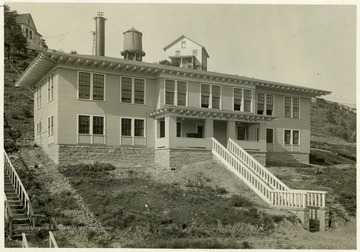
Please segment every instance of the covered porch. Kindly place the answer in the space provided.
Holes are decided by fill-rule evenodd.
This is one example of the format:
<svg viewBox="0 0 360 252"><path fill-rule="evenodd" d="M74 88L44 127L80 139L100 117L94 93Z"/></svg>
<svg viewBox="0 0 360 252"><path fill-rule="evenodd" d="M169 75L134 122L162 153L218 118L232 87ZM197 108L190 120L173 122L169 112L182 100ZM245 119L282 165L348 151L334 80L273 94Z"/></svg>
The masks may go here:
<svg viewBox="0 0 360 252"><path fill-rule="evenodd" d="M266 116L253 115L230 111L227 112L193 108L191 109L182 109L174 107L175 108L165 108L157 110L148 115L155 117L155 149L172 148L199 149L204 149L211 150L211 137L216 138L219 142L225 146L227 145L227 139L231 138L246 150L264 152L266 151L266 128L265 121L273 119Z"/></svg>

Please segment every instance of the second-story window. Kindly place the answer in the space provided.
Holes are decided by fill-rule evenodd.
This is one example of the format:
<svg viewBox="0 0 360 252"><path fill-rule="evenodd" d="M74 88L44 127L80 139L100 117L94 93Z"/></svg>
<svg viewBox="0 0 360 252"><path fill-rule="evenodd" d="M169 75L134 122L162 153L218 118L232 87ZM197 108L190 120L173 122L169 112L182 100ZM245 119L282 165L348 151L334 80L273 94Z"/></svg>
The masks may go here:
<svg viewBox="0 0 360 252"><path fill-rule="evenodd" d="M202 84L201 87L201 107L204 108L209 108L210 106L210 85L204 84Z"/></svg>
<svg viewBox="0 0 360 252"><path fill-rule="evenodd" d="M170 105L187 106L187 83L183 81L167 80L165 82L165 104Z"/></svg>
<svg viewBox="0 0 360 252"><path fill-rule="evenodd" d="M165 85L165 93L166 91L165 99L165 103L171 105L175 105L175 81L173 80L166 80Z"/></svg>
<svg viewBox="0 0 360 252"><path fill-rule="evenodd" d="M53 76L54 78L53 74L50 74L47 78L48 94L48 102L52 101L54 99L53 97L54 89Z"/></svg>
<svg viewBox="0 0 360 252"><path fill-rule="evenodd" d="M241 111L242 95L242 89L234 88L234 110L237 111Z"/></svg>
<svg viewBox="0 0 360 252"><path fill-rule="evenodd" d="M212 108L216 109L220 109L220 86L212 86Z"/></svg>
<svg viewBox="0 0 360 252"><path fill-rule="evenodd" d="M252 94L252 90L244 90L244 111L247 112L252 112L252 98L253 100Z"/></svg>
<svg viewBox="0 0 360 252"><path fill-rule="evenodd" d="M121 77L121 102L125 103L144 104L145 104L145 80L143 79L125 77Z"/></svg>
<svg viewBox="0 0 360 252"><path fill-rule="evenodd" d="M261 115L265 115L272 116L273 114L273 95L258 93L257 98L257 114Z"/></svg>
<svg viewBox="0 0 360 252"><path fill-rule="evenodd" d="M284 116L290 118L300 118L300 98L290 97L285 97L284 102Z"/></svg>
<svg viewBox="0 0 360 252"><path fill-rule="evenodd" d="M78 79L78 98L80 99L95 100L105 100L105 75L101 74L92 73L84 72L79 72Z"/></svg>

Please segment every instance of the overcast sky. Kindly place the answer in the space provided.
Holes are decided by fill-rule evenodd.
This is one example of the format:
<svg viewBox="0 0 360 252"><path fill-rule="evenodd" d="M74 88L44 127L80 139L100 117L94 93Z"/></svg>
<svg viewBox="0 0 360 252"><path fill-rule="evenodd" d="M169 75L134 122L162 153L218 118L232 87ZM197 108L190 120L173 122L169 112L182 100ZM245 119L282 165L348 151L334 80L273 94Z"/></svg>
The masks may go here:
<svg viewBox="0 0 360 252"><path fill-rule="evenodd" d="M187 36L205 47L210 56L208 60L208 70L315 88L332 91L334 93L324 98L353 106L356 101L356 5L257 5L235 4L130 4L102 3L23 3L7 2L11 9L23 13L31 13L38 31L44 38L50 48L67 52L75 50L80 54L92 54L92 36L90 32L95 30L94 18L98 12L103 12L106 19L105 56L118 57L123 49L123 32L133 27L143 33L143 49L146 53L143 62L156 62L165 59L163 48L181 35Z"/></svg>

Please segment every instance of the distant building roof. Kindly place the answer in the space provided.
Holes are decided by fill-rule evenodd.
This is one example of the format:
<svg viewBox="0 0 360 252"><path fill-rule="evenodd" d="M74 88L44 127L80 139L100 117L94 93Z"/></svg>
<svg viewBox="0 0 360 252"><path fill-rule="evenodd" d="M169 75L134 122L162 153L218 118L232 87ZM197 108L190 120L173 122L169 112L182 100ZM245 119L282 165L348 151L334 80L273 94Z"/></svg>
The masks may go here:
<svg viewBox="0 0 360 252"><path fill-rule="evenodd" d="M30 18L33 25L33 27L36 33L40 35L41 36L42 36L41 34L37 32L37 29L34 21L30 13L27 13L23 14L17 14L16 18L16 22L19 24L24 24L28 26L29 26L28 22L29 18Z"/></svg>
<svg viewBox="0 0 360 252"><path fill-rule="evenodd" d="M208 58L210 57L204 46L203 46L200 44L189 38L184 35L182 35L175 40L163 48L164 52L165 51L176 43L184 38L186 38L199 46L204 49L205 52Z"/></svg>

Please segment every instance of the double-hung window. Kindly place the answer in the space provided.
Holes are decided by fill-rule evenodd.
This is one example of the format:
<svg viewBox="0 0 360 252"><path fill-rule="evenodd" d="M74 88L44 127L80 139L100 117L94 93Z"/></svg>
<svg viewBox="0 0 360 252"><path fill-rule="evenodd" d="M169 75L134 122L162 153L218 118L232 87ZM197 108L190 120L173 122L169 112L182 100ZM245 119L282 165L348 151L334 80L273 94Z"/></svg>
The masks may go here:
<svg viewBox="0 0 360 252"><path fill-rule="evenodd" d="M85 72L79 72L78 75L78 99L97 100L104 101L105 99L105 75L101 74Z"/></svg>
<svg viewBox="0 0 360 252"><path fill-rule="evenodd" d="M234 110L237 111L241 111L242 105L241 107L242 101L242 89L236 88L234 88Z"/></svg>
<svg viewBox="0 0 360 252"><path fill-rule="evenodd" d="M121 126L120 134L121 132L120 144L125 145L144 145L146 144L145 139L145 119L139 118L120 118L120 128Z"/></svg>
<svg viewBox="0 0 360 252"><path fill-rule="evenodd" d="M105 144L105 117L103 116L87 115L78 115L78 143L103 144Z"/></svg>
<svg viewBox="0 0 360 252"><path fill-rule="evenodd" d="M252 90L246 90L245 88L244 93L244 111L247 112L252 112L252 103L253 97L252 92L253 94Z"/></svg>
<svg viewBox="0 0 360 252"><path fill-rule="evenodd" d="M284 130L284 144L287 145L300 145L300 131L298 130Z"/></svg>
<svg viewBox="0 0 360 252"><path fill-rule="evenodd" d="M47 124L48 122L48 129L47 133L48 137L48 144L50 144L54 143L54 116L49 116L48 119Z"/></svg>
<svg viewBox="0 0 360 252"><path fill-rule="evenodd" d="M187 83L183 81L167 80L165 80L165 104L170 105L187 106Z"/></svg>
<svg viewBox="0 0 360 252"><path fill-rule="evenodd" d="M145 81L144 79L125 77L121 77L121 99L120 99L122 103L145 104Z"/></svg>
<svg viewBox="0 0 360 252"><path fill-rule="evenodd" d="M294 97L285 97L284 100L284 116L290 118L300 118L300 98Z"/></svg>
<svg viewBox="0 0 360 252"><path fill-rule="evenodd" d="M53 101L54 97L54 84L53 80L54 76L53 73L51 74L47 77L48 96L47 99L48 102Z"/></svg>
<svg viewBox="0 0 360 252"><path fill-rule="evenodd" d="M261 115L265 115L272 116L273 114L273 95L268 94L258 93L257 96L257 114Z"/></svg>
<svg viewBox="0 0 360 252"><path fill-rule="evenodd" d="M233 91L233 107L234 111L251 112L253 112L253 92L255 91L248 89L234 88Z"/></svg>
<svg viewBox="0 0 360 252"><path fill-rule="evenodd" d="M40 109L41 107L41 84L37 86L36 89L36 109Z"/></svg>
<svg viewBox="0 0 360 252"><path fill-rule="evenodd" d="M41 122L37 122L39 123L36 123L36 130L37 136L39 133L40 135L42 130L42 126Z"/></svg>
<svg viewBox="0 0 360 252"><path fill-rule="evenodd" d="M220 109L221 105L221 87L216 85L205 84L201 84L201 107L203 108L207 108Z"/></svg>

